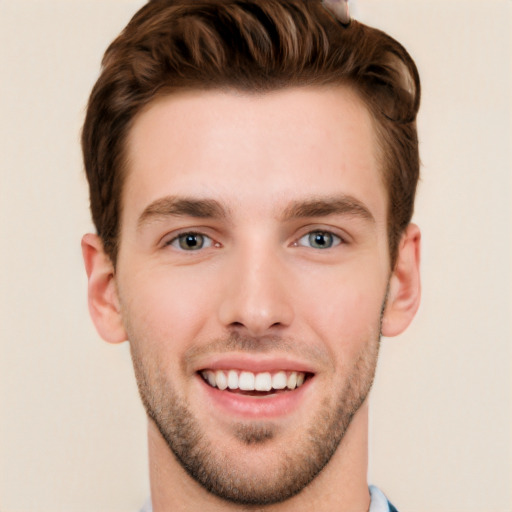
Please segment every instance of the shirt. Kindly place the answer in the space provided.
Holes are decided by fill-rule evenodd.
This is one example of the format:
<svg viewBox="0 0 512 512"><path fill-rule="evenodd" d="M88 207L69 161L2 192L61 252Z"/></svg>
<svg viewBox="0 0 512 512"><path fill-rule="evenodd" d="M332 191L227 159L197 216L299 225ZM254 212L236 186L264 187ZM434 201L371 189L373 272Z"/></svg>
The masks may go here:
<svg viewBox="0 0 512 512"><path fill-rule="evenodd" d="M375 486L371 485L369 488L371 500L369 512L398 512L396 508L391 504L383 493ZM145 505L140 512L152 512L152 507L151 502L152 501L148 500Z"/></svg>

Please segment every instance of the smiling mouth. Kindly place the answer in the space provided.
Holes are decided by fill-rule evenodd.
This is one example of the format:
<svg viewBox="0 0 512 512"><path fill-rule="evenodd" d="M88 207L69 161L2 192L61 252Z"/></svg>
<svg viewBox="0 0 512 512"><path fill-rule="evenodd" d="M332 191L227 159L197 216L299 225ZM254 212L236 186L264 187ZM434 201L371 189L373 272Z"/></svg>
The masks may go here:
<svg viewBox="0 0 512 512"><path fill-rule="evenodd" d="M264 372L256 373L232 369L233 370L202 370L199 373L202 378L210 387L217 388L222 391L226 391L238 394L253 396L271 396L280 393L289 392L301 387L313 375L305 372L289 371Z"/></svg>

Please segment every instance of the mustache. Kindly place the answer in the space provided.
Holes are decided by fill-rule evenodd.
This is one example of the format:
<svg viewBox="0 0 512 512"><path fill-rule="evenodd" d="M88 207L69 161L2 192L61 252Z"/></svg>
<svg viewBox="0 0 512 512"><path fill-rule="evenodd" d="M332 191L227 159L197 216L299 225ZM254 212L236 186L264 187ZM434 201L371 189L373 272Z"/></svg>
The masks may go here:
<svg viewBox="0 0 512 512"><path fill-rule="evenodd" d="M234 332L223 338L216 339L203 345L196 345L190 348L185 352L184 359L185 366L193 366L196 360L201 357L216 354L223 354L240 352L245 354L264 355L273 354L295 356L325 365L331 365L333 359L324 346L312 346L298 340L280 336L273 335L258 337L253 337Z"/></svg>

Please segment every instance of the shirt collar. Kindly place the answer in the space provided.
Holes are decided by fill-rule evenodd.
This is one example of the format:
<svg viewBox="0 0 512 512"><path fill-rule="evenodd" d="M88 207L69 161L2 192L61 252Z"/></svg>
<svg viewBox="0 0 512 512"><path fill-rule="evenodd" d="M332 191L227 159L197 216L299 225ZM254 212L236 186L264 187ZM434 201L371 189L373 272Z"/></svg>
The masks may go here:
<svg viewBox="0 0 512 512"><path fill-rule="evenodd" d="M395 508L392 509L390 504L385 495L376 486L370 485L369 487L371 499L370 505L369 512L390 512Z"/></svg>
<svg viewBox="0 0 512 512"><path fill-rule="evenodd" d="M390 505L387 499L383 493L376 487L370 484L369 488L371 499L370 507L369 512L390 512L391 510ZM140 512L152 512L152 507L151 502L148 498L148 500Z"/></svg>

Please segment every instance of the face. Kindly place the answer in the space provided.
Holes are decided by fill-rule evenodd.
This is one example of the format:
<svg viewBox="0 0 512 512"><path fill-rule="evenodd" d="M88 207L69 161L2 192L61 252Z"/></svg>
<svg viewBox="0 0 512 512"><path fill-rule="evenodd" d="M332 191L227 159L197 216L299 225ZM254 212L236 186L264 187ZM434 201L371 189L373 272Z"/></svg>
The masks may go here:
<svg viewBox="0 0 512 512"><path fill-rule="evenodd" d="M386 226L387 197L380 173L374 130L368 111L352 91L340 88L324 89L289 89L260 96L216 91L178 94L156 101L136 119L127 144L128 167L123 199L120 245L115 281L123 323L130 343L138 385L146 410L175 456L190 475L212 493L232 502L251 504L277 503L301 491L333 457L352 419L364 401L374 376L382 316L390 274Z"/></svg>

